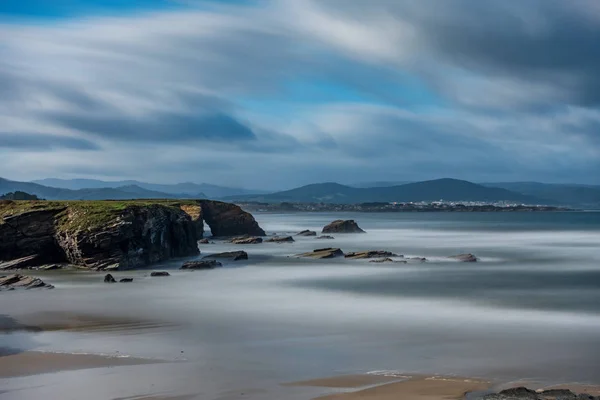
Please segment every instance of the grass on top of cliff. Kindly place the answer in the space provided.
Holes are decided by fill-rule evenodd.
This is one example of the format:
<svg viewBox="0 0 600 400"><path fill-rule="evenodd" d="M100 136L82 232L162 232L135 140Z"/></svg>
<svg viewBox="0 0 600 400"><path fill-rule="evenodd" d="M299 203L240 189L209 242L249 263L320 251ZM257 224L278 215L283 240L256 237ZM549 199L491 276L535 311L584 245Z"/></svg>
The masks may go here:
<svg viewBox="0 0 600 400"><path fill-rule="evenodd" d="M121 200L117 201L109 200L85 201L25 201L0 201L0 224L4 223L3 218L32 211L50 211L55 210L59 217L57 220L59 229L68 230L85 230L100 226L113 220L129 207L159 205L178 208L184 205L197 205L193 200L186 201L172 200Z"/></svg>

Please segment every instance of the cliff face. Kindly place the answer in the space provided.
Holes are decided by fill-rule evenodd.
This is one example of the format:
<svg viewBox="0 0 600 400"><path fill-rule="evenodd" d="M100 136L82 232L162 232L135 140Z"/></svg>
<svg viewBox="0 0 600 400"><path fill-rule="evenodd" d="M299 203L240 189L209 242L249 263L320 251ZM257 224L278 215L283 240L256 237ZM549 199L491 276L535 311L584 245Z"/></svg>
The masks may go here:
<svg viewBox="0 0 600 400"><path fill-rule="evenodd" d="M205 219L215 236L248 234L253 235L264 233L252 216L233 204L210 201L188 201L184 202L168 201L135 201L126 202L96 201L88 202L0 202L0 259L5 261L34 255L24 267L53 263L65 262L93 269L128 269L141 267L176 257L192 256L199 253L197 242L202 237Z"/></svg>

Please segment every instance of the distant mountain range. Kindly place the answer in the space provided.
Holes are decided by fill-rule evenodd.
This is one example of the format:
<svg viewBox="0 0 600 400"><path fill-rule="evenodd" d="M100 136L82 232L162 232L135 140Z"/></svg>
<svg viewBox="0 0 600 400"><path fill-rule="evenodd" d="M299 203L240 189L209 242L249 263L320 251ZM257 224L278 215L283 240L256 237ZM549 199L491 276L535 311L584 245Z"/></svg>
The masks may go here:
<svg viewBox="0 0 600 400"><path fill-rule="evenodd" d="M121 188L125 186L136 186L143 189L174 195L186 195L198 198L202 197L217 198L228 196L252 194L261 194L267 192L261 191L227 187L203 183L199 184L189 182L172 184L157 184L142 182L134 180L108 181L89 179L64 179L49 178L32 181L35 183L51 187L75 190L86 189Z"/></svg>
<svg viewBox="0 0 600 400"><path fill-rule="evenodd" d="M357 188L334 183L313 184L290 190L265 195L241 196L234 196L227 199L242 201L279 202L315 202L347 204L351 203L374 202L387 202L434 201L442 200L451 201L479 201L483 202L506 201L533 204L539 204L548 203L548 201L531 195L526 195L501 188L487 187L466 181L447 178L386 187Z"/></svg>
<svg viewBox="0 0 600 400"><path fill-rule="evenodd" d="M173 194L149 190L135 185L128 185L115 188L106 187L102 188L87 188L75 190L45 186L36 183L12 181L6 179L0 178L0 194L11 192L20 191L36 195L47 200L98 200L109 199L113 200L136 199L145 199L154 198L158 199L173 198L206 198L206 194L200 193L194 196L186 194Z"/></svg>
<svg viewBox="0 0 600 400"><path fill-rule="evenodd" d="M254 191L207 184L184 183L172 184L154 184L135 181L105 181L86 179L65 180L57 179L46 179L34 182L18 182L0 178L0 195L10 192L21 191L50 200L78 200L167 198L200 198L221 199L226 201L245 202L251 201L273 203L289 202L350 204L372 202L463 201L495 202L504 201L518 203L568 206L581 208L600 209L600 186L588 185L546 184L533 182L477 183L448 178L388 186L354 187L331 182L308 185L289 190L272 193L258 193Z"/></svg>
<svg viewBox="0 0 600 400"><path fill-rule="evenodd" d="M482 185L489 187L496 187L524 194L552 200L555 204L570 205L583 207L600 208L600 186L595 185L567 184L547 184L535 182L506 182L504 183L483 183Z"/></svg>

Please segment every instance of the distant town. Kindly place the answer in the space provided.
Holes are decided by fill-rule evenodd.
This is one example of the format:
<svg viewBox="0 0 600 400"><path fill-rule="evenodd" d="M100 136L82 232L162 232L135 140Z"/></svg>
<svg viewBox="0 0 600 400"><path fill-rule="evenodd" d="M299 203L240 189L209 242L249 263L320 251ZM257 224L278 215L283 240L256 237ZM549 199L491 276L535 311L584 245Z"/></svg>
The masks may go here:
<svg viewBox="0 0 600 400"><path fill-rule="evenodd" d="M279 203L249 202L237 203L246 210L256 212L377 212L521 212L544 211L569 211L569 208L541 205L533 205L517 204L509 202L496 202L448 201L440 200L429 202L375 202L352 204L310 203L283 202Z"/></svg>

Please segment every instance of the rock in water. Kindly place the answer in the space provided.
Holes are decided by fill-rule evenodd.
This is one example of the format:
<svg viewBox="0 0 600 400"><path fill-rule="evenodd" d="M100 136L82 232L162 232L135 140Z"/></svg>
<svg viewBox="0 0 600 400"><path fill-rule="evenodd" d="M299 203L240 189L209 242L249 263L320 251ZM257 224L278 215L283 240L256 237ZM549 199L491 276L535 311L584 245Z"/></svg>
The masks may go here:
<svg viewBox="0 0 600 400"><path fill-rule="evenodd" d="M265 242L284 243L294 242L294 241L293 237L289 236L285 236L287 237L274 237L270 238Z"/></svg>
<svg viewBox="0 0 600 400"><path fill-rule="evenodd" d="M322 235L315 238L318 239L322 239L331 240L336 239L332 236L328 235Z"/></svg>
<svg viewBox="0 0 600 400"><path fill-rule="evenodd" d="M317 232L309 230L304 230L296 234L296 236L316 236L317 234Z"/></svg>
<svg viewBox="0 0 600 400"><path fill-rule="evenodd" d="M123 278L119 280L119 282L124 283L128 283L133 282L133 278Z"/></svg>
<svg viewBox="0 0 600 400"><path fill-rule="evenodd" d="M104 281L106 283L115 283L116 281L112 275L111 274L107 274L106 276L105 274Z"/></svg>
<svg viewBox="0 0 600 400"><path fill-rule="evenodd" d="M197 243L202 244L209 244L209 240L205 238L198 241L200 242Z"/></svg>
<svg viewBox="0 0 600 400"><path fill-rule="evenodd" d="M244 237L236 237L229 240L229 243L236 244L258 244L263 242L263 239L259 237L248 237L242 236Z"/></svg>
<svg viewBox="0 0 600 400"><path fill-rule="evenodd" d="M532 390L528 389L524 387L517 387L500 391L499 393L489 394L483 397L484 400L539 400L536 392Z"/></svg>
<svg viewBox="0 0 600 400"><path fill-rule="evenodd" d="M338 248L324 248L322 249L315 249L314 251L297 255L297 257L304 257L318 259L325 259L337 257L344 256L344 254L342 250Z"/></svg>
<svg viewBox="0 0 600 400"><path fill-rule="evenodd" d="M576 394L571 391L567 389L547 389L549 390L544 390L538 393L538 398L545 400L574 400L578 398Z"/></svg>
<svg viewBox="0 0 600 400"><path fill-rule="evenodd" d="M469 254L461 254L448 257L448 258L456 260L462 262L477 262L478 260L476 256L472 254L468 253Z"/></svg>
<svg viewBox="0 0 600 400"><path fill-rule="evenodd" d="M189 261L184 263L180 268L180 269L187 270L200 270L213 269L217 267L221 267L222 265L221 263L214 260L205 260L203 261Z"/></svg>
<svg viewBox="0 0 600 400"><path fill-rule="evenodd" d="M41 288L45 288L50 289L54 288L53 286L48 284L44 283L41 279L29 276L18 274L13 274L5 276L0 276L0 290L28 289Z"/></svg>
<svg viewBox="0 0 600 400"><path fill-rule="evenodd" d="M227 252L217 253L205 256L203 259L232 259L233 261L242 260L247 260L248 258L248 254L244 251L234 251L230 252Z"/></svg>
<svg viewBox="0 0 600 400"><path fill-rule="evenodd" d="M201 207L201 218L209 225L213 236L236 236L241 235L266 236L265 232L258 224L252 215L244 211L238 206L233 204L216 201L204 200L200 200L199 203Z"/></svg>
<svg viewBox="0 0 600 400"><path fill-rule="evenodd" d="M166 277L171 275L166 271L154 271L149 275L152 277Z"/></svg>
<svg viewBox="0 0 600 400"><path fill-rule="evenodd" d="M357 223L353 220L337 220L332 222L323 228L322 233L365 233L365 231L360 228Z"/></svg>
<svg viewBox="0 0 600 400"><path fill-rule="evenodd" d="M347 253L344 258L355 259L367 259L371 258L392 257L397 257L397 255L393 253L388 251L378 250L370 250L372 251L355 252Z"/></svg>

